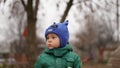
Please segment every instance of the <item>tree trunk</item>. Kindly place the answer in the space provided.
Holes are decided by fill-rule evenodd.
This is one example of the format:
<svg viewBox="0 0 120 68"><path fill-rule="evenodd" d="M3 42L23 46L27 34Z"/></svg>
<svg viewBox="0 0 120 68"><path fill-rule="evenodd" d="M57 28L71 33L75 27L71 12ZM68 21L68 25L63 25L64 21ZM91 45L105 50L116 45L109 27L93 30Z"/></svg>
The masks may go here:
<svg viewBox="0 0 120 68"><path fill-rule="evenodd" d="M117 29L118 33L117 37L117 41L119 41L119 0L116 0L116 17Z"/></svg>
<svg viewBox="0 0 120 68"><path fill-rule="evenodd" d="M104 49L105 48L102 47L98 48L99 52L99 62L103 62L104 54Z"/></svg>
<svg viewBox="0 0 120 68"><path fill-rule="evenodd" d="M37 55L37 51L36 40L36 30L35 32L36 29L35 24L36 26L35 20L32 19L28 19L29 24L28 27L28 34L26 39L27 41L27 46L26 53L28 60L29 66L30 64L30 68L35 68L33 66L36 60Z"/></svg>
<svg viewBox="0 0 120 68"><path fill-rule="evenodd" d="M23 0L21 0L22 3L27 13L27 24L28 22L27 26L27 30L26 43L27 41L26 50L26 54L29 66L31 66L28 68L34 68L34 64L36 60L37 56L37 48L36 39L37 41L36 36L36 28L37 14L39 2L39 0L35 0L35 6L34 8L33 6L33 2L34 0L27 0L27 4L26 6Z"/></svg>

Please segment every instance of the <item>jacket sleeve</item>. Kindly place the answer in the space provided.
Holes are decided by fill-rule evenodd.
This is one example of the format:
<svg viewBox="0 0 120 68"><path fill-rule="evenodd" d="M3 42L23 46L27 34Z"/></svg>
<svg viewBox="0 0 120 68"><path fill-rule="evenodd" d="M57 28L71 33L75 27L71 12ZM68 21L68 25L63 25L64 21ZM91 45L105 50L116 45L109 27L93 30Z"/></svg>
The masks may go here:
<svg viewBox="0 0 120 68"><path fill-rule="evenodd" d="M43 68L42 65L40 58L41 60L40 56L35 63L34 66L34 68Z"/></svg>
<svg viewBox="0 0 120 68"><path fill-rule="evenodd" d="M75 61L74 64L74 68L82 68L82 63L79 57L80 56L77 56Z"/></svg>

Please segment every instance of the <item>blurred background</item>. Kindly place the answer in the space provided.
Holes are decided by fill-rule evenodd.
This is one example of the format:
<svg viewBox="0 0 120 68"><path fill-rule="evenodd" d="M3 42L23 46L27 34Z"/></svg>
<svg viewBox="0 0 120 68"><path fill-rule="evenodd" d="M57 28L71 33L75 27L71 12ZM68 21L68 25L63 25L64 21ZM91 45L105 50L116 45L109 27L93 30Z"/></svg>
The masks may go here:
<svg viewBox="0 0 120 68"><path fill-rule="evenodd" d="M82 68L120 68L120 39L120 27L119 29L120 23L120 1L118 0L0 0L0 68L34 68L33 66L37 58L43 51L45 47L45 43L44 32L46 27L47 27L54 22L64 22L65 20L69 20L69 26L68 26L70 33L70 40L69 40L72 45L73 49L80 57L83 63L83 64Z"/></svg>

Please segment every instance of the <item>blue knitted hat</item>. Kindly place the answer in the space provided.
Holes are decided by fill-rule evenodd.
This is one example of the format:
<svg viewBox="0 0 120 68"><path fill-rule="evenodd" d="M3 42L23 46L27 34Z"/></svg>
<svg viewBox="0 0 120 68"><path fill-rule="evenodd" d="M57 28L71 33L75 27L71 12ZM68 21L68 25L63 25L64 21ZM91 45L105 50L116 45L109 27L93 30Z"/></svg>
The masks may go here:
<svg viewBox="0 0 120 68"><path fill-rule="evenodd" d="M64 47L68 42L69 38L69 32L67 27L68 23L68 20L62 23L56 23L58 24L55 23L47 28L45 32L45 36L46 38L48 34L53 33L57 35L58 35L58 36L60 40L60 48Z"/></svg>

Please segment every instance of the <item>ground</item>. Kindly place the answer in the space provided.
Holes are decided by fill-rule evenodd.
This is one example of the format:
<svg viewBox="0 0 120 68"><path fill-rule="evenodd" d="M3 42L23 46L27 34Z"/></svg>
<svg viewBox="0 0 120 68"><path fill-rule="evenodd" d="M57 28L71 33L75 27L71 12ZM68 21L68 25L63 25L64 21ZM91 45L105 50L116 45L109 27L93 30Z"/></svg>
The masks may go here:
<svg viewBox="0 0 120 68"><path fill-rule="evenodd" d="M87 62L89 63L84 63L82 68L106 68L106 63L95 63Z"/></svg>
<svg viewBox="0 0 120 68"><path fill-rule="evenodd" d="M107 68L106 65L106 63L99 63L87 62L88 63L83 63L82 68ZM0 68L4 68L1 66L4 66L0 64ZM9 67L8 66L8 68L9 68Z"/></svg>

